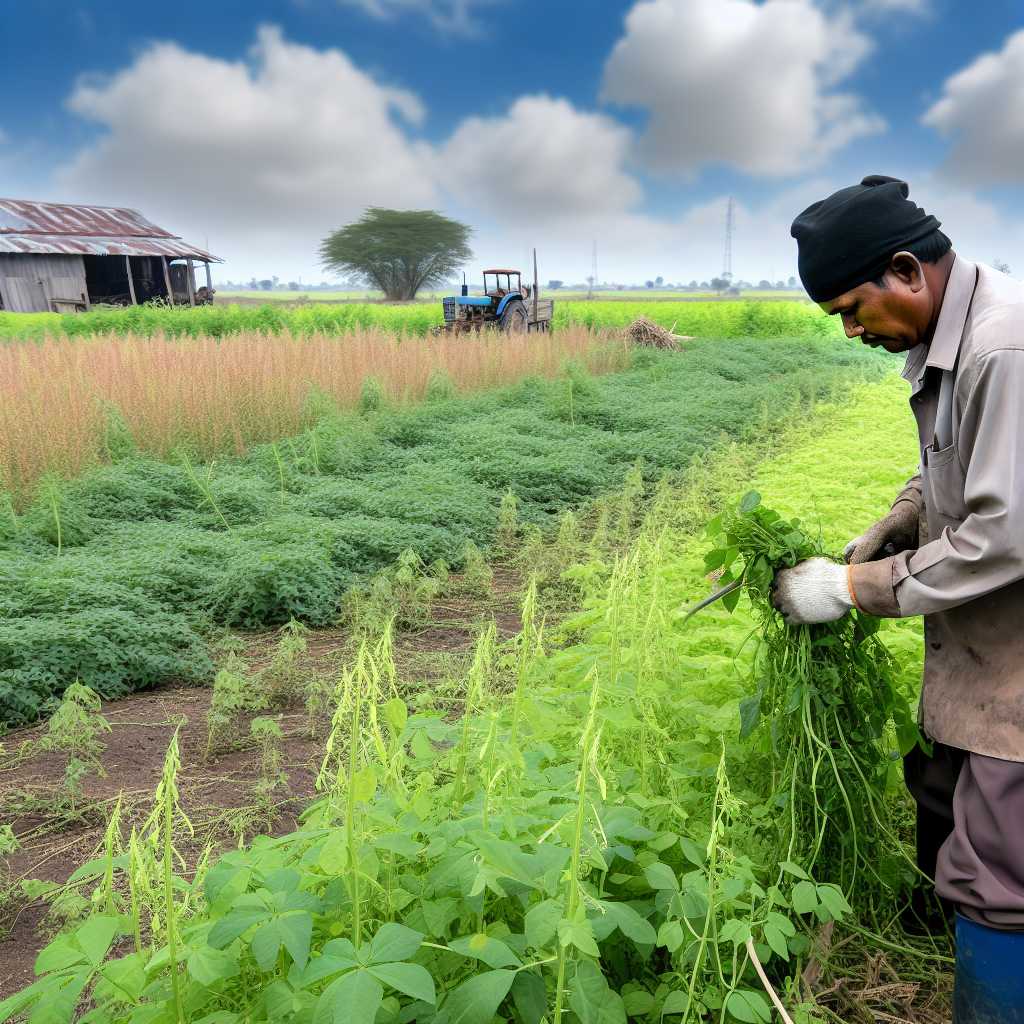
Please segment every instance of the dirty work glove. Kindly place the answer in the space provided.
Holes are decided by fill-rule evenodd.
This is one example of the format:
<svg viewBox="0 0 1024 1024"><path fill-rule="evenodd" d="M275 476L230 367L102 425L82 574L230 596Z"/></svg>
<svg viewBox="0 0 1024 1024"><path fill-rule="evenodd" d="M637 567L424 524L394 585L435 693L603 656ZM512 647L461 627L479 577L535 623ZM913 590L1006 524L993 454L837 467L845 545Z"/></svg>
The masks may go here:
<svg viewBox="0 0 1024 1024"><path fill-rule="evenodd" d="M772 602L789 625L800 625L833 621L842 617L853 605L848 582L848 568L823 557L816 557L804 561L792 568L781 571L775 577L772 587Z"/></svg>
<svg viewBox="0 0 1024 1024"><path fill-rule="evenodd" d="M874 524L863 534L850 541L844 549L844 559L849 564L857 564L898 553L916 546L918 529L918 508L911 500L898 501L889 514Z"/></svg>

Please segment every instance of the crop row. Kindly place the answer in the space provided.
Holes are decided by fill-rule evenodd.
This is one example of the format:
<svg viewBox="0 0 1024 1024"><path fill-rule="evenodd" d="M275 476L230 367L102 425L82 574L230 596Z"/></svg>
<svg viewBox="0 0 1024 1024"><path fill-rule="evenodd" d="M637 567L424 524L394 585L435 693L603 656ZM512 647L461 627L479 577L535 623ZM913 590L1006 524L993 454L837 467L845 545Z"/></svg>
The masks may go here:
<svg viewBox="0 0 1024 1024"><path fill-rule="evenodd" d="M114 812L102 852L74 875L92 915L56 939L40 958L36 985L0 1006L0 1019L31 1007L62 1024L87 996L90 1022L298 1020L328 1024L489 1024L497 1016L517 1024L735 1021L769 1023L774 999L802 1024L823 1018L810 1003L812 986L853 1001L850 976L863 968L865 929L885 946L892 967L902 950L933 971L946 955L936 941L916 946L889 922L910 878L905 845L881 831L895 804L893 778L843 779L852 794L870 790L872 814L858 836L848 826L868 804L844 805L820 778L794 797L822 819L819 832L796 816L788 749L771 742L804 714L831 715L831 705L802 695L745 740L738 737L740 703L764 680L749 638L764 627L745 600L732 616L717 607L684 625L677 610L706 593L706 539L694 535L695 515L707 514L709 496L745 483L752 461L732 454L655 507L630 554L613 566L594 561L575 567L586 611L545 637L532 586L525 592L521 633L501 649L485 628L463 687L461 717L409 706L395 692L389 633L363 645L341 673L315 799L295 832L231 851L189 879L175 877L178 847L188 840L176 790L177 746L172 742L151 818L127 842ZM888 381L856 393L853 404L817 415L779 458L763 460L754 479L772 502L822 514L823 546L834 549L890 498L915 454L897 383ZM855 647L892 676L905 704L916 664L891 664L885 648L857 633ZM838 497L837 480L850 492L847 409L860 421L865 449L853 505ZM844 739L854 752L893 741L864 729ZM883 851L868 873L853 876L859 851ZM910 639L910 626L900 622L882 631L888 640ZM817 660L836 656L822 645Z"/></svg>
<svg viewBox="0 0 1024 1024"><path fill-rule="evenodd" d="M270 304L260 306L216 305L197 308L146 306L96 310L80 314L17 314L0 312L0 339L38 339L48 335L76 337L100 333L222 337L248 331L339 334L357 329L378 329L406 335L423 335L441 321L440 304L385 305L377 303L313 304L284 308ZM814 304L800 300L764 301L747 300L658 302L640 301L594 302L570 300L555 303L555 327L560 329L575 325L604 328L621 328L643 315L678 333L708 337L783 336L836 336L838 329Z"/></svg>
<svg viewBox="0 0 1024 1024"><path fill-rule="evenodd" d="M697 342L685 354L639 352L631 370L592 378L576 366L554 381L535 380L463 400L440 394L420 407L393 410L368 400L360 413L327 415L308 431L283 442L261 445L242 458L200 465L183 450L167 463L138 455L127 435L112 439L112 463L65 485L51 477L23 515L7 510L0 527L0 718L18 722L38 715L41 703L76 679L109 696L170 679L204 679L211 672L203 638L213 624L250 628L295 619L319 625L336 621L344 594L361 578L385 568L410 548L422 561L461 564L467 540L486 545L494 535L503 494L514 492L523 522L544 525L563 510L617 486L639 460L648 479L687 468L694 458L724 440L770 429L801 406L888 371L887 356L805 338L798 341Z"/></svg>

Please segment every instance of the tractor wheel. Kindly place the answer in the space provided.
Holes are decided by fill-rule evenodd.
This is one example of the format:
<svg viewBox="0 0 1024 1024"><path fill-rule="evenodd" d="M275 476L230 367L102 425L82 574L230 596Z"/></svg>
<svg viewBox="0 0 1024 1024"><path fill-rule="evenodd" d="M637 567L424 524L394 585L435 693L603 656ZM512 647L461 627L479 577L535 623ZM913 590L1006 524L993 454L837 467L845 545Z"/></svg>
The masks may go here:
<svg viewBox="0 0 1024 1024"><path fill-rule="evenodd" d="M505 333L525 333L528 329L528 316L526 308L522 300L516 299L509 302L502 314L500 322L501 329Z"/></svg>

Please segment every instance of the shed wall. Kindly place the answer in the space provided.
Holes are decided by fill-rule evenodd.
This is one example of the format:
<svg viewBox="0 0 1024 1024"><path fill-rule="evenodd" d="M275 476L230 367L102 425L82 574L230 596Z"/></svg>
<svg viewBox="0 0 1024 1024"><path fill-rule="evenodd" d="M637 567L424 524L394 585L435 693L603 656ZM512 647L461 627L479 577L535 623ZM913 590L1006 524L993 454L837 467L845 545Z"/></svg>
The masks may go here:
<svg viewBox="0 0 1024 1024"><path fill-rule="evenodd" d="M0 299L5 310L15 312L49 312L51 299L87 299L87 288L84 261L81 255L10 254L0 253Z"/></svg>

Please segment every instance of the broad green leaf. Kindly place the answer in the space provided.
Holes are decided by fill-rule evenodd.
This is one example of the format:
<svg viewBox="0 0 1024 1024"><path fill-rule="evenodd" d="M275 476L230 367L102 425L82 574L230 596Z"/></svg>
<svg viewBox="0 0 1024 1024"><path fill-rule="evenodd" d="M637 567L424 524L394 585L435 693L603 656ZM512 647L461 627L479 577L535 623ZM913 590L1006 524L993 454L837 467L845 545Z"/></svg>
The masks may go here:
<svg viewBox="0 0 1024 1024"><path fill-rule="evenodd" d="M767 921L780 931L784 936L791 937L796 934L796 929L792 922L785 916L773 911L767 914Z"/></svg>
<svg viewBox="0 0 1024 1024"><path fill-rule="evenodd" d="M698 867L703 868L707 859L707 853L706 848L701 846L688 837L682 837L680 840L680 847L684 855L688 861Z"/></svg>
<svg viewBox="0 0 1024 1024"><path fill-rule="evenodd" d="M596 958L600 956L600 951L595 941L590 923L584 920L574 922L564 919L558 923L558 934L560 943L563 947L574 946L582 952Z"/></svg>
<svg viewBox="0 0 1024 1024"><path fill-rule="evenodd" d="M489 1024L507 995L516 977L516 971L504 969L490 971L473 976L453 991L443 1003L443 1024Z"/></svg>
<svg viewBox="0 0 1024 1024"><path fill-rule="evenodd" d="M267 920L270 915L266 910L245 910L232 913L216 922L208 933L207 942L212 948L219 949L227 946L254 925Z"/></svg>
<svg viewBox="0 0 1024 1024"><path fill-rule="evenodd" d="M29 1019L29 1024L69 1024L76 1019L76 1012L83 990L90 979L90 971L84 968L67 978L63 978L54 986L35 1005Z"/></svg>
<svg viewBox="0 0 1024 1024"><path fill-rule="evenodd" d="M657 933L652 925L631 906L625 903L603 903L607 911L614 919L622 933L639 945L654 945L657 941Z"/></svg>
<svg viewBox="0 0 1024 1024"><path fill-rule="evenodd" d="M406 704L400 699L396 697L387 701L383 707L383 716L394 734L399 735L404 730L408 720L408 710Z"/></svg>
<svg viewBox="0 0 1024 1024"><path fill-rule="evenodd" d="M277 920L272 920L259 928L253 935L250 946L253 955L262 971L269 972L274 968L282 942L282 934Z"/></svg>
<svg viewBox="0 0 1024 1024"><path fill-rule="evenodd" d="M79 964L87 962L86 956L77 946L72 944L69 936L59 936L40 952L35 961L34 970L37 976L57 971L62 971Z"/></svg>
<svg viewBox="0 0 1024 1024"><path fill-rule="evenodd" d="M664 921L659 929L657 938L658 944L666 947L670 952L674 952L682 945L684 937L683 929L681 923L677 920Z"/></svg>
<svg viewBox="0 0 1024 1024"><path fill-rule="evenodd" d="M372 965L366 970L390 988L424 1002L434 1004L436 997L434 983L430 973L421 965L409 963L386 963Z"/></svg>
<svg viewBox="0 0 1024 1024"><path fill-rule="evenodd" d="M313 923L311 915L307 913L288 914L278 919L278 926L282 943L300 970L306 965L309 955Z"/></svg>
<svg viewBox="0 0 1024 1024"><path fill-rule="evenodd" d="M92 965L97 966L104 960L119 929L119 918L112 916L93 916L74 931L74 939Z"/></svg>
<svg viewBox="0 0 1024 1024"><path fill-rule="evenodd" d="M523 970L518 972L511 990L514 1003L523 1024L540 1024L547 1011L547 991L543 977L532 970Z"/></svg>
<svg viewBox="0 0 1024 1024"><path fill-rule="evenodd" d="M810 877L806 871L796 863L787 860L779 864L780 869L800 879L809 880Z"/></svg>
<svg viewBox="0 0 1024 1024"><path fill-rule="evenodd" d="M373 842L373 846L399 855L411 859L417 857L423 850L422 844L416 842L407 835L400 833L389 833L378 837Z"/></svg>
<svg viewBox="0 0 1024 1024"><path fill-rule="evenodd" d="M802 880L795 885L792 892L792 904L794 911L801 914L815 911L819 904L818 894L815 885L807 880Z"/></svg>
<svg viewBox="0 0 1024 1024"><path fill-rule="evenodd" d="M736 990L730 994L726 1002L726 1008L737 1020L752 1024L771 1021L771 1011L769 1003L762 994L751 990Z"/></svg>
<svg viewBox="0 0 1024 1024"><path fill-rule="evenodd" d="M817 895L833 919L840 921L847 915L851 913L852 909L842 893L836 886L829 884L825 884L817 886Z"/></svg>
<svg viewBox="0 0 1024 1024"><path fill-rule="evenodd" d="M653 995L645 990L634 990L622 996L624 1010L628 1016L644 1016L652 1010L655 1002Z"/></svg>
<svg viewBox="0 0 1024 1024"><path fill-rule="evenodd" d="M735 918L729 918L722 926L718 934L718 938L720 942L732 942L738 945L745 943L751 936L750 928L748 923Z"/></svg>
<svg viewBox="0 0 1024 1024"><path fill-rule="evenodd" d="M543 949L554 939L562 912L561 905L553 900L546 900L532 907L525 916L525 931L528 943L536 949Z"/></svg>
<svg viewBox="0 0 1024 1024"><path fill-rule="evenodd" d="M473 935L451 940L448 944L450 948L464 956L479 959L493 969L520 965L520 960L506 944L484 933L478 933Z"/></svg>
<svg viewBox="0 0 1024 1024"><path fill-rule="evenodd" d="M685 1013L689 1006L689 997L687 992L678 990L669 993L665 1000L661 1011L663 1016L671 1014L678 1014Z"/></svg>
<svg viewBox="0 0 1024 1024"><path fill-rule="evenodd" d="M788 945L785 937L776 925L770 923L766 923L763 930L765 940L773 952L785 960L789 959Z"/></svg>
<svg viewBox="0 0 1024 1024"><path fill-rule="evenodd" d="M354 970L331 983L320 996L313 1017L313 1024L374 1024L374 1020L383 1000L383 988L380 982L364 970Z"/></svg>
<svg viewBox="0 0 1024 1024"><path fill-rule="evenodd" d="M221 980L233 977L239 973L238 958L224 951L205 946L196 950L188 957L187 967L189 975L201 984L207 986L212 985Z"/></svg>
<svg viewBox="0 0 1024 1024"><path fill-rule="evenodd" d="M644 869L645 876L652 889L678 891L679 886L675 875L670 867L662 862L654 862Z"/></svg>
<svg viewBox="0 0 1024 1024"><path fill-rule="evenodd" d="M135 953L128 956L113 960L104 965L100 973L101 980L109 983L112 991L120 999L127 997L139 999L147 981L142 954ZM97 991L101 988L98 984Z"/></svg>
<svg viewBox="0 0 1024 1024"><path fill-rule="evenodd" d="M761 495L756 491L752 490L743 495L739 504L739 511L744 514L750 513L761 504Z"/></svg>
<svg viewBox="0 0 1024 1024"><path fill-rule="evenodd" d="M350 784L354 793L355 800L359 802L366 802L372 799L376 792L377 786L377 775L373 768L368 764L354 774Z"/></svg>
<svg viewBox="0 0 1024 1024"><path fill-rule="evenodd" d="M682 915L688 919L706 918L708 910L708 899L704 893L696 889L688 889L682 896Z"/></svg>
<svg viewBox="0 0 1024 1024"><path fill-rule="evenodd" d="M423 940L422 934L404 926L394 923L389 923L382 926L371 941L369 949L369 963L373 964L409 960L419 949Z"/></svg>
<svg viewBox="0 0 1024 1024"><path fill-rule="evenodd" d="M582 1024L626 1024L626 1014L621 997L610 989L600 968L595 962L583 960L579 962L575 973L569 985L569 1005L576 1014Z"/></svg>
<svg viewBox="0 0 1024 1024"><path fill-rule="evenodd" d="M740 723L739 740L745 740L756 728L761 718L761 705L762 693L758 692L742 699L739 704Z"/></svg>

